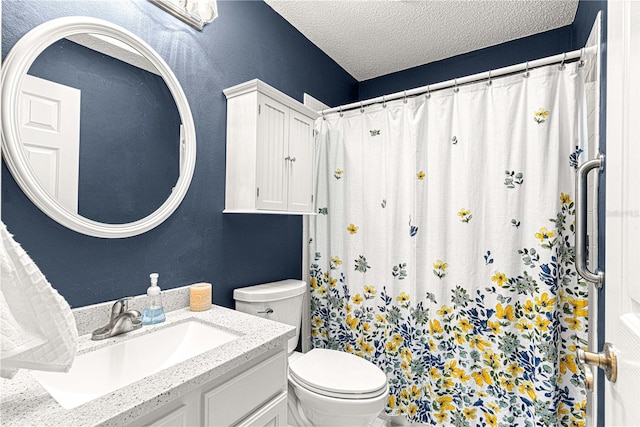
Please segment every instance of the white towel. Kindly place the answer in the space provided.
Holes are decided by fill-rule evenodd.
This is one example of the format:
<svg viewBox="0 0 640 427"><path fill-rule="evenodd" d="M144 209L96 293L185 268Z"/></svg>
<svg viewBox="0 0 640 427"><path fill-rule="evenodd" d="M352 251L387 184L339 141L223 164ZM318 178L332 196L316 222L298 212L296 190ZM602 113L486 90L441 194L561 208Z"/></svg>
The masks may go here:
<svg viewBox="0 0 640 427"><path fill-rule="evenodd" d="M76 354L78 342L78 334L74 317L66 300L53 288L33 261L7 230L5 224L0 221L0 267L1 271L0 290L0 365L0 376L11 379L21 368L37 370L65 372L70 369Z"/></svg>

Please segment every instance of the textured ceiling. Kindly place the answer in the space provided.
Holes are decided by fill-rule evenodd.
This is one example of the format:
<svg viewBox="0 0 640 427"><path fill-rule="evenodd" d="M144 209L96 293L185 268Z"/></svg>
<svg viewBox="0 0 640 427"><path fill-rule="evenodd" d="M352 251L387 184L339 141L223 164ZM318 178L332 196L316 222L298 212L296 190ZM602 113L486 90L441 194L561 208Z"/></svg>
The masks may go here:
<svg viewBox="0 0 640 427"><path fill-rule="evenodd" d="M416 0L264 0L270 6L355 78L361 81L461 54L571 24L577 8L578 0L468 0L464 1L446 0L433 1Z"/></svg>

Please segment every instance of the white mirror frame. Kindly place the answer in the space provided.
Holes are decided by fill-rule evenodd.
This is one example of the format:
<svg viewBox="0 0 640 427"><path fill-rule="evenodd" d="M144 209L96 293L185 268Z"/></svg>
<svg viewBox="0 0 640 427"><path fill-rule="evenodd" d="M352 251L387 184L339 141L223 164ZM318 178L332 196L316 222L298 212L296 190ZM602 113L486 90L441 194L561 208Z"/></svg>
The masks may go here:
<svg viewBox="0 0 640 427"><path fill-rule="evenodd" d="M28 32L16 43L7 56L3 64L2 77L2 109L1 113L2 133L2 154L16 182L33 203L47 215L62 225L78 232L91 236L105 238L124 238L141 234L157 226L169 217L181 203L189 187L195 167L196 153L196 141L195 128L190 108L186 97L177 79L169 67L153 48L134 34L110 22L90 17L75 16L55 19L42 24ZM30 165L21 141L18 115L20 91L24 77L38 55L53 43L67 36L79 33L91 33L109 36L128 44L140 52L155 66L166 83L175 101L183 125L185 149L182 157L183 164L179 178L170 196L158 209L145 218L125 224L107 224L94 221L68 211L42 186Z"/></svg>

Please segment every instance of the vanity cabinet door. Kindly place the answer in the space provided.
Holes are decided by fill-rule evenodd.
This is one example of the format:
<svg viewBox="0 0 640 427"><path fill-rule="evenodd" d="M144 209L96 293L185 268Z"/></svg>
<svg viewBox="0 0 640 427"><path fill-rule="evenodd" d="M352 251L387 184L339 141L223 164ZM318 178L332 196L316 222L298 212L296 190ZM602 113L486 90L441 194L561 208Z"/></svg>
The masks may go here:
<svg viewBox="0 0 640 427"><path fill-rule="evenodd" d="M235 427L274 427L287 426L287 393L282 393L282 394L265 405L248 418Z"/></svg>
<svg viewBox="0 0 640 427"><path fill-rule="evenodd" d="M286 397L286 376L287 362L286 353L282 352L236 376L230 380L208 392L203 394L204 417L203 426L232 426L245 419L254 415L259 409L276 396L284 394Z"/></svg>
<svg viewBox="0 0 640 427"><path fill-rule="evenodd" d="M177 409L156 420L148 425L150 427L186 427L189 425L187 421L187 408L184 404Z"/></svg>

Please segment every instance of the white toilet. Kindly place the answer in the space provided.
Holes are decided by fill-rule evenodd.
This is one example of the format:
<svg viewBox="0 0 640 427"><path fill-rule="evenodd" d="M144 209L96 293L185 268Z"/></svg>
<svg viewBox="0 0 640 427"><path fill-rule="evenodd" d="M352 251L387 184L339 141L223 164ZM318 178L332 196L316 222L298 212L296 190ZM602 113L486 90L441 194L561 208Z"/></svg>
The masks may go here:
<svg viewBox="0 0 640 427"><path fill-rule="evenodd" d="M288 342L289 362L288 424L294 426L368 426L385 407L388 391L387 378L383 371L371 362L349 353L325 349L314 349L305 354L294 352L298 342L298 334ZM299 331L306 283L299 280L284 280L282 281L235 289L236 310L292 325Z"/></svg>

